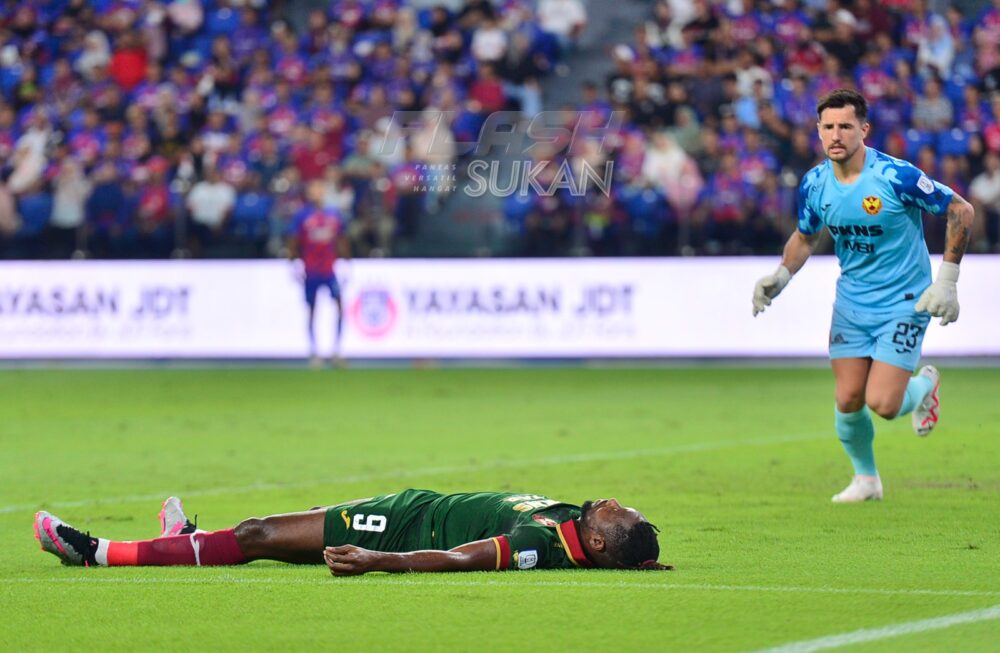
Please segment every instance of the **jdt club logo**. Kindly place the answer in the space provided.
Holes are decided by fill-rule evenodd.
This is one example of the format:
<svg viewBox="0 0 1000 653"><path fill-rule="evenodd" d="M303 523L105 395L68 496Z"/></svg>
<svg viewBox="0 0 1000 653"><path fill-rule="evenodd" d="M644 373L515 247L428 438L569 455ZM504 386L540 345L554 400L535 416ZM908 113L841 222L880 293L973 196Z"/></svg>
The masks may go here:
<svg viewBox="0 0 1000 653"><path fill-rule="evenodd" d="M880 198L876 196L869 196L864 198L863 203L863 208L868 215L877 215L881 210L882 206L882 202Z"/></svg>
<svg viewBox="0 0 1000 653"><path fill-rule="evenodd" d="M365 288L357 295L350 307L349 313L354 325L363 335L373 338L379 338L388 334L392 329L397 321L398 311L396 304L388 290L381 288Z"/></svg>

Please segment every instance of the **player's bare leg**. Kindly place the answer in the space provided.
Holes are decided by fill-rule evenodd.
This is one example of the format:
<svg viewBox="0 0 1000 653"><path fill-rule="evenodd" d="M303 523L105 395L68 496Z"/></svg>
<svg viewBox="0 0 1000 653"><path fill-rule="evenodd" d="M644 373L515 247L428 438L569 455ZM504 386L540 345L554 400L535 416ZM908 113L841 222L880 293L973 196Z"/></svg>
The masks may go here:
<svg viewBox="0 0 1000 653"><path fill-rule="evenodd" d="M64 564L90 566L212 566L241 564L260 559L267 559L300 564L323 564L325 511L319 510L247 519L232 529L209 532L201 531L141 541L114 541L93 537L74 528L46 512L37 512L34 523L35 535L43 549L59 557Z"/></svg>
<svg viewBox="0 0 1000 653"><path fill-rule="evenodd" d="M869 408L884 419L893 419L899 415L903 401L912 372L906 369L877 360L872 363L865 392L865 401Z"/></svg>
<svg viewBox="0 0 1000 653"><path fill-rule="evenodd" d="M831 361L836 383L836 398L835 423L838 436L853 465L855 474L850 484L841 492L833 496L832 501L839 503L849 503L882 499L882 487L875 464L873 450L874 428L866 402L866 392L873 363L870 358L838 358Z"/></svg>
<svg viewBox="0 0 1000 653"><path fill-rule="evenodd" d="M234 530L237 541L248 561L262 559L275 560L299 564L323 564L325 510L310 511L277 515L264 518L253 518L242 521Z"/></svg>
<svg viewBox="0 0 1000 653"><path fill-rule="evenodd" d="M341 344L343 325L343 303L341 297L334 297L334 302L336 310L336 317L334 347L331 357L331 365L339 367L343 367L343 359L341 355Z"/></svg>
<svg viewBox="0 0 1000 653"><path fill-rule="evenodd" d="M856 412L865 406L866 390L868 383L868 376L873 362L870 358L840 358L830 360L835 378L835 391L837 410L846 413Z"/></svg>
<svg viewBox="0 0 1000 653"><path fill-rule="evenodd" d="M315 303L307 304L307 330L309 346L310 360L310 367L316 368L321 366L322 364L317 352L314 323L315 321Z"/></svg>

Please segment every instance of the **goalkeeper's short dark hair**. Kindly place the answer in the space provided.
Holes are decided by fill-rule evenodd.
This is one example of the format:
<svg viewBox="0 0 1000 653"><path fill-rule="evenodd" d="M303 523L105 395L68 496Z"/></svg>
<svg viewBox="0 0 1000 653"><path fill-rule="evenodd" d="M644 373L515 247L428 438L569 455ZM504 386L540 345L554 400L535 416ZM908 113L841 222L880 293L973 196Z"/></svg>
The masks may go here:
<svg viewBox="0 0 1000 653"><path fill-rule="evenodd" d="M868 103L864 96L856 90L841 88L832 91L821 99L816 109L818 119L826 108L842 108L848 106L854 107L856 116L860 123L864 124L867 120L868 114Z"/></svg>

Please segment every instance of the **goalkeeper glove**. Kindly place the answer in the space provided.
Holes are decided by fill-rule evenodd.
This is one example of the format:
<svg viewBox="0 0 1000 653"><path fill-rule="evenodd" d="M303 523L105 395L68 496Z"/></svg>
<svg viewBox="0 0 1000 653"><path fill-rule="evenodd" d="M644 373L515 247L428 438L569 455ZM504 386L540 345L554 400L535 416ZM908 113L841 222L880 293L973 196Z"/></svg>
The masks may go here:
<svg viewBox="0 0 1000 653"><path fill-rule="evenodd" d="M949 262L943 262L939 268L937 278L923 293L915 306L915 310L919 312L927 311L934 317L940 317L942 327L958 320L960 308L957 295L957 281L959 277L959 264Z"/></svg>
<svg viewBox="0 0 1000 653"><path fill-rule="evenodd" d="M781 293L783 289L788 283L792 276L788 269L780 264L774 273L763 277L756 283L753 296L753 315L763 312L767 306L771 305L771 300Z"/></svg>

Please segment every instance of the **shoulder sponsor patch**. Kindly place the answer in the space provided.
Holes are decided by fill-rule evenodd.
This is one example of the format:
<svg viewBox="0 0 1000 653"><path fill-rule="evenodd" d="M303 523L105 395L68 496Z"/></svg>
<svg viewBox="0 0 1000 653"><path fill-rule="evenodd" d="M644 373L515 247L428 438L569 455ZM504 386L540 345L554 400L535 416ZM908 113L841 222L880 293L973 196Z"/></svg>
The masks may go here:
<svg viewBox="0 0 1000 653"><path fill-rule="evenodd" d="M535 567L538 561L538 557L537 550L527 550L521 551L517 554L517 565L518 569L530 569Z"/></svg>
<svg viewBox="0 0 1000 653"><path fill-rule="evenodd" d="M925 175L921 175L917 182L917 187L925 193L929 194L933 193L934 189L934 185L932 181Z"/></svg>

